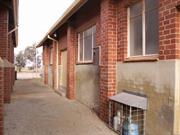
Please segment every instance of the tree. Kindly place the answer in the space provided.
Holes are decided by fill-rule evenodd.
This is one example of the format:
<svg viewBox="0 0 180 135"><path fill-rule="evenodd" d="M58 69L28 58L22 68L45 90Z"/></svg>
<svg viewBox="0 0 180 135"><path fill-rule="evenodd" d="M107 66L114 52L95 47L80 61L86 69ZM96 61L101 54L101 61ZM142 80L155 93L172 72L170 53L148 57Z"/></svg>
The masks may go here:
<svg viewBox="0 0 180 135"><path fill-rule="evenodd" d="M40 63L40 58L37 56L38 52L36 49L36 44L34 44L31 46L26 47L25 52L24 50L24 55L26 59L27 60L28 60L33 63L33 70L36 66L36 61L38 65L39 61Z"/></svg>
<svg viewBox="0 0 180 135"><path fill-rule="evenodd" d="M35 63L36 53L36 46L34 43L34 45L26 47L26 48L24 52L26 59L30 61Z"/></svg>
<svg viewBox="0 0 180 135"><path fill-rule="evenodd" d="M21 72L21 70L24 66L25 68L26 62L26 57L25 59L23 51L21 51L16 55L15 60L15 64L17 67L19 72Z"/></svg>
<svg viewBox="0 0 180 135"><path fill-rule="evenodd" d="M42 57L39 55L37 57L37 67L40 68L41 66Z"/></svg>

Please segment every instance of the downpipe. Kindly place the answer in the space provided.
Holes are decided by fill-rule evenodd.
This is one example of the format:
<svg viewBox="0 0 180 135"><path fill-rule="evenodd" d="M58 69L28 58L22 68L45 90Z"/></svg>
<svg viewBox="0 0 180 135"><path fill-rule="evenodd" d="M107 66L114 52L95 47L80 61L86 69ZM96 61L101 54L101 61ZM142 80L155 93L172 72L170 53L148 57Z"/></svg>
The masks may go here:
<svg viewBox="0 0 180 135"><path fill-rule="evenodd" d="M56 78L57 81L56 84L57 82L56 86L57 84L56 89L58 89L59 79L59 72L58 68L59 62L58 64L59 60L59 56L58 58L59 55L58 42L59 41L53 38L49 35L48 34L47 38L55 42L56 44L56 54L57 52L56 58L57 56L56 61L57 66L56 71L57 71L56 74L57 75Z"/></svg>

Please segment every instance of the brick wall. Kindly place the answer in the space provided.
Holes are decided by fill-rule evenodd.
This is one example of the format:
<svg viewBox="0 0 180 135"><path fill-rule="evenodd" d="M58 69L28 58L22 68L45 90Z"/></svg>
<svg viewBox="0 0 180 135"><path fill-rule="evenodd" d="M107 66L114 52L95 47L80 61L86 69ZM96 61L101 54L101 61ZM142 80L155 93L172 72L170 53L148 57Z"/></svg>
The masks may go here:
<svg viewBox="0 0 180 135"><path fill-rule="evenodd" d="M67 28L64 35L60 37L58 46L59 50L59 55L58 53L59 57L59 65L61 65L61 51L68 49L67 48Z"/></svg>
<svg viewBox="0 0 180 135"><path fill-rule="evenodd" d="M2 7L0 7L0 25L1 23L0 28L0 34L1 32L0 37L0 56L4 59L8 59L8 12L6 8Z"/></svg>
<svg viewBox="0 0 180 135"><path fill-rule="evenodd" d="M0 135L3 135L3 105L4 99L3 101L4 97L3 99L4 87L4 77L3 62L1 58L0 59Z"/></svg>
<svg viewBox="0 0 180 135"><path fill-rule="evenodd" d="M8 10L6 8L2 7L0 9L0 33L1 31L0 38L0 57L5 60L9 60L10 58L10 44L8 42ZM9 103L10 101L10 94L12 90L11 75L11 68L7 67L6 67L4 71L4 97L5 103Z"/></svg>
<svg viewBox="0 0 180 135"><path fill-rule="evenodd" d="M77 33L76 33L74 28L72 27L74 26L69 25L67 31L67 97L72 100L75 99L75 71L76 57L76 53L77 37Z"/></svg>
<svg viewBox="0 0 180 135"><path fill-rule="evenodd" d="M100 117L105 121L107 121L108 115L108 97L109 97L115 94L116 88L116 72L117 52L117 30L116 32L117 26L117 19L116 21L117 15L117 4L115 0L103 0L101 3L101 12L100 16L101 26L101 57L100 76Z"/></svg>
<svg viewBox="0 0 180 135"><path fill-rule="evenodd" d="M10 103L11 98L11 94L12 90L11 87L12 89L11 82L11 68L9 67L4 67L4 102L6 103ZM6 77L7 76L9 77Z"/></svg>
<svg viewBox="0 0 180 135"><path fill-rule="evenodd" d="M15 79L14 73L15 69L14 64L13 66L14 62L14 47L13 43L12 34L8 35L8 51L9 49L8 53L9 53L8 57L8 61L12 64L10 69L10 73L11 79L10 78L11 86L11 91L13 91L13 87Z"/></svg>
<svg viewBox="0 0 180 135"><path fill-rule="evenodd" d="M159 54L160 54L159 58L162 60L167 59L180 59L180 28L180 16L179 12L176 8L176 7L180 1L180 0L170 0L172 1L164 0L160 0L159 5L159 39L160 49Z"/></svg>
<svg viewBox="0 0 180 135"><path fill-rule="evenodd" d="M128 27L127 20L127 8L126 6L127 0L124 0L118 3L117 19L118 21L118 30L117 28L118 36L117 34L118 40L117 53L117 57L118 61L123 61L125 57L126 59L127 55L127 40L128 32L127 25Z"/></svg>
<svg viewBox="0 0 180 135"><path fill-rule="evenodd" d="M67 96L70 100L75 98L75 72L77 41L77 33L80 31L93 24L96 24L97 31L96 36L97 36L96 43L101 46L101 54L100 77L100 116L103 120L107 121L108 111L108 98L116 93L116 65L117 61L123 62L127 55L127 35L128 37L127 10L128 0L102 0L101 3L94 4L95 1L91 1L91 3L85 5L71 18L74 26L70 25L64 30L67 31L67 35L61 36L59 40L59 51L68 48L68 64L67 87ZM179 29L180 25L179 24L179 13L176 8L176 6L180 1L180 0L159 0L159 56L159 60L174 59L180 59L180 46L179 35L180 37ZM48 69L47 71L49 56L48 58L49 53L48 48L44 47L45 82L47 85L48 79ZM54 50L54 61L56 64L56 50ZM59 64L61 64L61 53L59 52ZM94 7L92 12L91 8L92 4ZM57 74L54 72L54 76ZM56 84L54 80L54 85ZM56 66L53 67L56 69Z"/></svg>
<svg viewBox="0 0 180 135"><path fill-rule="evenodd" d="M176 7L180 1L178 0L170 0L172 1L166 0L159 0L159 58L160 60L173 59L179 59L180 57L180 29L179 12L176 8ZM127 34L128 36L127 28L128 30L127 23L127 6L128 0L118 1L118 47L118 61L124 61L124 57L125 59L127 56Z"/></svg>
<svg viewBox="0 0 180 135"><path fill-rule="evenodd" d="M43 46L43 58L44 72L44 82L47 86L48 82L48 65L49 59L48 54L48 50L47 46Z"/></svg>

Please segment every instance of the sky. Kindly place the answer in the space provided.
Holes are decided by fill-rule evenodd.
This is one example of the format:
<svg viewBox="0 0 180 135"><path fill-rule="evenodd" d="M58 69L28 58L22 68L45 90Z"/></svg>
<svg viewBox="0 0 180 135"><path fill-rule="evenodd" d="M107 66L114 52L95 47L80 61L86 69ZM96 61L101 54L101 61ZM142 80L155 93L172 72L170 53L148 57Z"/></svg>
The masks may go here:
<svg viewBox="0 0 180 135"><path fill-rule="evenodd" d="M73 2L75 0L19 0L19 33L18 46L15 50L16 55L20 50L24 50L27 46L30 46L41 41L41 40L45 35L51 27L66 10Z"/></svg>

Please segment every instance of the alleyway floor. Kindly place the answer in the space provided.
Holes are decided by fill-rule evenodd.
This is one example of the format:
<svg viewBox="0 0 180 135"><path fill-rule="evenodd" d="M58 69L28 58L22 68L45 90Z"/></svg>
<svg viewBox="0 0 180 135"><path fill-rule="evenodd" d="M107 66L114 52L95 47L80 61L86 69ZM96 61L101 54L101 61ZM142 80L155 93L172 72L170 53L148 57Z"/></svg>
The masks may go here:
<svg viewBox="0 0 180 135"><path fill-rule="evenodd" d="M86 107L82 105L76 101L70 101L56 94L52 89L48 87L43 85L40 80L36 79L32 80L20 80L16 81L15 88L12 96L12 100L11 104L5 106L5 135L115 135L93 112Z"/></svg>

